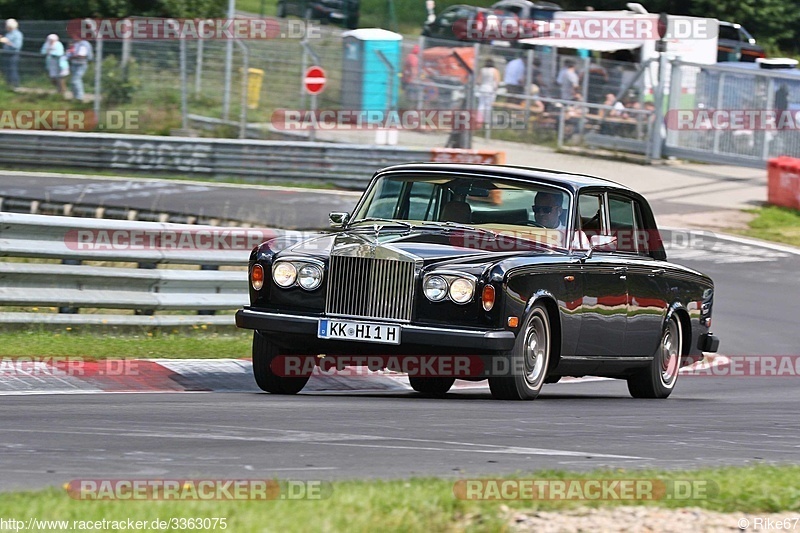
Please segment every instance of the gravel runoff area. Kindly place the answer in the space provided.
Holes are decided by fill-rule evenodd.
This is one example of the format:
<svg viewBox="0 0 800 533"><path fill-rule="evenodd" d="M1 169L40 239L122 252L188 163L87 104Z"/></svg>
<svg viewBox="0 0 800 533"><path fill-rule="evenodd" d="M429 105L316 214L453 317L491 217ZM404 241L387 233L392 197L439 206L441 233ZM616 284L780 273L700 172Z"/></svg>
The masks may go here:
<svg viewBox="0 0 800 533"><path fill-rule="evenodd" d="M742 531L762 531L777 530L776 526L779 522L784 526L779 529L786 531L800 531L800 513L795 512L751 514L747 513L720 513L697 508L686 508L670 509L640 506L622 506L603 508L580 508L572 510L527 512L507 509L506 513L509 518L509 529L518 532L559 533L606 533L666 533L696 531L707 533ZM768 529L768 520L772 527Z"/></svg>

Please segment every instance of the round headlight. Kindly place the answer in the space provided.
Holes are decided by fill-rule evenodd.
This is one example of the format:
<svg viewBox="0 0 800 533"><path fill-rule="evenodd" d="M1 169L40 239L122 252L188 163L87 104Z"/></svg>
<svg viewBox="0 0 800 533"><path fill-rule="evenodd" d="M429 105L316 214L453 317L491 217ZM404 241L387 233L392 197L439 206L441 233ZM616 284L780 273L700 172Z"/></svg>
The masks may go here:
<svg viewBox="0 0 800 533"><path fill-rule="evenodd" d="M286 288L294 284L297 277L297 269L292 263L286 262L278 262L273 268L273 280L278 286Z"/></svg>
<svg viewBox="0 0 800 533"><path fill-rule="evenodd" d="M299 269L297 278L300 286L307 290L312 290L317 288L321 284L322 278L322 271L317 265L305 265Z"/></svg>
<svg viewBox="0 0 800 533"><path fill-rule="evenodd" d="M463 278L460 278L453 281L450 285L449 295L452 300L457 303L466 303L472 299L474 291L474 287L473 283Z"/></svg>
<svg viewBox="0 0 800 533"><path fill-rule="evenodd" d="M441 301L446 297L448 288L446 280L439 276L431 276L425 281L424 288L424 292L427 298L432 301Z"/></svg>

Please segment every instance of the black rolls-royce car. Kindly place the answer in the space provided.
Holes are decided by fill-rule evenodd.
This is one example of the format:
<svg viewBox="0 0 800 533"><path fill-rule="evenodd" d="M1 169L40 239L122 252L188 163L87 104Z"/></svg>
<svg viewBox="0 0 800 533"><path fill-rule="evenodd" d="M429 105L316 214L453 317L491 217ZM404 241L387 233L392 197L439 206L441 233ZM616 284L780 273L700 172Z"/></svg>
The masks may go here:
<svg viewBox="0 0 800 533"><path fill-rule="evenodd" d="M254 330L253 367L256 381L263 390L280 394L296 394L306 385L309 375L287 372L280 360L297 355L317 363L355 355L374 355L376 361L431 356L467 358L468 373L408 374L412 388L422 393L438 396L448 391L456 378L486 380L495 399L534 400L544 385L566 376L603 376L627 380L630 393L637 398L667 398L675 387L679 368L704 352L716 352L719 340L710 331L714 287L711 278L688 268L669 263L648 201L631 189L601 178L549 170L507 166L426 163L394 166L378 171L352 213L331 213L334 232L299 242L267 241L254 249L249 260L250 304L236 313L237 326Z"/></svg>

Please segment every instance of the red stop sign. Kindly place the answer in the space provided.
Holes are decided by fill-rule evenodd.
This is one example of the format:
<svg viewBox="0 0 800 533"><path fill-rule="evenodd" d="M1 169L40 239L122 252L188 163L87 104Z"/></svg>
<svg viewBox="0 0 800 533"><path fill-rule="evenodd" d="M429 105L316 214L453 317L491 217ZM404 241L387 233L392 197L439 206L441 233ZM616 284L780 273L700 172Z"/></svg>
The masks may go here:
<svg viewBox="0 0 800 533"><path fill-rule="evenodd" d="M305 89L309 94L314 95L321 93L323 91L326 81L326 76L324 71L321 67L313 66L307 69L304 76L304 85Z"/></svg>

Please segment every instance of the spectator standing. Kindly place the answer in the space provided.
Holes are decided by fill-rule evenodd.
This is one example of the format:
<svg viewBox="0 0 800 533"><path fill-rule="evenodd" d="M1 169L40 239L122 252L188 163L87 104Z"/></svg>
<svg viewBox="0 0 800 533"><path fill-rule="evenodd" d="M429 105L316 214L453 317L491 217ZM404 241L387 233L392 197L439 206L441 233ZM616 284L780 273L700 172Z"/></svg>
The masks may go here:
<svg viewBox="0 0 800 533"><path fill-rule="evenodd" d="M507 64L505 70L503 80L508 94L524 94L525 78L525 63L521 56L518 56Z"/></svg>
<svg viewBox="0 0 800 533"><path fill-rule="evenodd" d="M555 82L560 86L560 98L563 100L575 100L578 93L579 83L579 77L575 68L575 63L571 58L564 61L564 66L559 73Z"/></svg>
<svg viewBox="0 0 800 533"><path fill-rule="evenodd" d="M69 61L69 65L72 75L70 84L73 92L73 97L78 100L83 101L84 97L84 89L83 78L88 68L88 63L93 60L93 49L91 44L84 39L76 39L72 44L66 54Z"/></svg>
<svg viewBox="0 0 800 533"><path fill-rule="evenodd" d="M415 103L418 98L419 87L417 83L419 78L419 57L420 47L418 44L413 47L411 52L405 57L403 65L401 84L403 89L406 93L407 97L410 101Z"/></svg>
<svg viewBox="0 0 800 533"><path fill-rule="evenodd" d="M62 96L65 91L65 80L69 73L69 65L65 55L64 47L57 34L49 34L41 49L41 54L45 56L45 64L46 70L53 84Z"/></svg>
<svg viewBox="0 0 800 533"><path fill-rule="evenodd" d="M3 72L8 83L15 89L19 86L19 78L18 69L20 52L23 42L23 35L18 28L18 23L14 18L6 20L6 34L0 38L0 43L2 43L3 67Z"/></svg>
<svg viewBox="0 0 800 533"><path fill-rule="evenodd" d="M487 59L484 64L484 67L480 70L477 81L478 85L477 95L478 95L477 125L479 128L487 117L491 124L491 112L496 96L500 81L500 75L492 59Z"/></svg>

